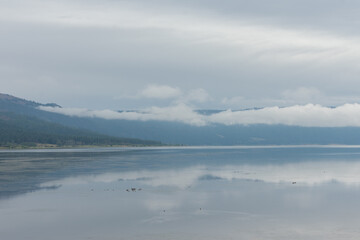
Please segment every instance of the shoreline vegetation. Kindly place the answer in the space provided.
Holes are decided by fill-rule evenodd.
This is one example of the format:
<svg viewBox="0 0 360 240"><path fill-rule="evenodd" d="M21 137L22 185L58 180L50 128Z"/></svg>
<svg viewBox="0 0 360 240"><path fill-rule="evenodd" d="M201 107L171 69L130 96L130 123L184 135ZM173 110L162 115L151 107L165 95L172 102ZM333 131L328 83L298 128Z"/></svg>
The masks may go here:
<svg viewBox="0 0 360 240"><path fill-rule="evenodd" d="M137 144L127 144L115 145L117 144L109 145L67 145L45 144L37 144L35 145L20 145L4 146L0 146L0 150L8 150L45 149L75 149L98 148L152 148L156 147L161 148L181 148L202 149L206 148L213 149L252 149L250 148L256 149L279 148L360 148L360 145L353 145L331 144L317 144L283 145L196 145L174 144L159 144L155 145Z"/></svg>
<svg viewBox="0 0 360 240"><path fill-rule="evenodd" d="M14 144L4 145L0 146L0 150L10 150L35 149L66 149L87 148L106 148L137 147L163 147L168 146L172 147L179 146L184 146L182 145L176 145L156 144L152 145L138 144L133 144L115 145L117 144L111 145L64 145L48 144L44 144L40 143L42 144Z"/></svg>
<svg viewBox="0 0 360 240"><path fill-rule="evenodd" d="M9 112L0 111L0 149L22 149L65 148L92 147L101 146L101 147L122 146L161 146L164 144L159 141L147 140L135 138L119 137L111 136L94 132L84 129L68 127L63 125L39 119L38 118Z"/></svg>

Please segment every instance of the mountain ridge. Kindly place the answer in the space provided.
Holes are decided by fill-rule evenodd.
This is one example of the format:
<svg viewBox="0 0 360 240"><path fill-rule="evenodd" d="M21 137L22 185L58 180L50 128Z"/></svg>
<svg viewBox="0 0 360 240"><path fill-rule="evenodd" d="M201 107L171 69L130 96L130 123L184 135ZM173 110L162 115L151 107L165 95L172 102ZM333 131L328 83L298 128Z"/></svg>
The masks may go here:
<svg viewBox="0 0 360 240"><path fill-rule="evenodd" d="M42 120L77 129L89 130L98 134L102 134L122 138L133 138L158 141L166 144L177 145L284 145L311 144L360 144L360 127L305 127L281 125L267 125L263 124L245 125L234 125L230 126L219 124L211 124L204 126L193 126L179 122L161 121L151 120L147 121L133 120L109 120L91 117L78 117L62 115L62 114L43 111L37 108L40 103L21 104L17 104L16 101L4 100L0 99L0 109L27 116L36 117ZM200 113L208 114L221 110L198 110Z"/></svg>
<svg viewBox="0 0 360 240"><path fill-rule="evenodd" d="M98 133L85 129L71 127L60 124L53 121L46 120L46 118L39 118L37 115L43 111L37 109L38 106L52 106L61 107L54 103L43 104L19 98L6 94L0 94L0 147L7 148L37 147L41 145L43 146L62 147L93 145L105 146L118 145L136 146L139 145L143 146L148 145L161 145L159 141L144 140L132 138L121 138Z"/></svg>

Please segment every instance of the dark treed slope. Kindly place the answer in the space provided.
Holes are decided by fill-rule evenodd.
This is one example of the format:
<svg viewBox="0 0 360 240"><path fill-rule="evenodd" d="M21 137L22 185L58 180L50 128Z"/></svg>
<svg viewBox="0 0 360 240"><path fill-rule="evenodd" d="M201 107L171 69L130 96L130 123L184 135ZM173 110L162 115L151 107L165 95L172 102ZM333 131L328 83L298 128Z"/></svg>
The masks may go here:
<svg viewBox="0 0 360 240"><path fill-rule="evenodd" d="M41 104L20 99L8 95L0 94L0 146L3 147L36 146L38 144L49 144L59 146L97 145L159 145L161 142L128 138L122 138L107 136L103 134L94 133L87 130L72 128L52 122L45 121L29 115L32 110L36 112L40 110L33 109ZM58 106L55 104L46 104L49 106Z"/></svg>

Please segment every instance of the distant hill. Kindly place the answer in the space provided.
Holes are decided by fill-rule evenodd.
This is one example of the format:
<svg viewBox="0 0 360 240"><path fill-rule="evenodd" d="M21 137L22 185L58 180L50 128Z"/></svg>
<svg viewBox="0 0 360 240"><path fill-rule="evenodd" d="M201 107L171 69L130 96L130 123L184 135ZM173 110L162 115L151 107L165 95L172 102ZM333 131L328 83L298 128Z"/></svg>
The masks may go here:
<svg viewBox="0 0 360 240"><path fill-rule="evenodd" d="M102 146L117 145L160 145L161 143L157 141L144 140L129 138L120 138L92 132L88 130L68 127L54 122L45 121L35 117L39 110L33 108L42 105L37 103L13 97L8 95L0 94L0 147L35 147L40 145L49 146L58 146L56 147L67 146L96 145ZM55 104L50 104L53 106L59 106Z"/></svg>
<svg viewBox="0 0 360 240"><path fill-rule="evenodd" d="M60 107L62 107L54 103L51 103L43 104L32 101L30 101L12 96L7 94L4 94L0 93L0 112L10 112L22 114L27 115L36 115L41 113L42 111L35 109L40 106Z"/></svg>
<svg viewBox="0 0 360 240"><path fill-rule="evenodd" d="M72 117L40 110L36 107L47 105L29 101L6 95L0 95L0 110L37 118L47 122L55 123L72 128L87 130L100 134L123 138L133 138L159 141L166 144L205 145L274 145L309 144L360 144L360 127L303 127L279 125L237 125L227 126L219 124L215 124L199 127L177 122L154 121L107 120L98 118ZM198 110L198 113L206 115L221 111L222 110Z"/></svg>

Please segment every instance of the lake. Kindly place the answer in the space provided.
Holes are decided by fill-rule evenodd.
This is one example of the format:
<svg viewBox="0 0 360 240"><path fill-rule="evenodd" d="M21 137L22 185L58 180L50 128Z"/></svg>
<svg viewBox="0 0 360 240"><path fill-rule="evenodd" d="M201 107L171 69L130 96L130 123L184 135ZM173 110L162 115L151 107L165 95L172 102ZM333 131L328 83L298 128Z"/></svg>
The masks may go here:
<svg viewBox="0 0 360 240"><path fill-rule="evenodd" d="M0 237L5 240L25 239L29 240L98 239L104 240L129 239L284 239L360 239L360 147L336 146L272 146L260 147L170 147L148 148L101 148L85 149L0 151Z"/></svg>

